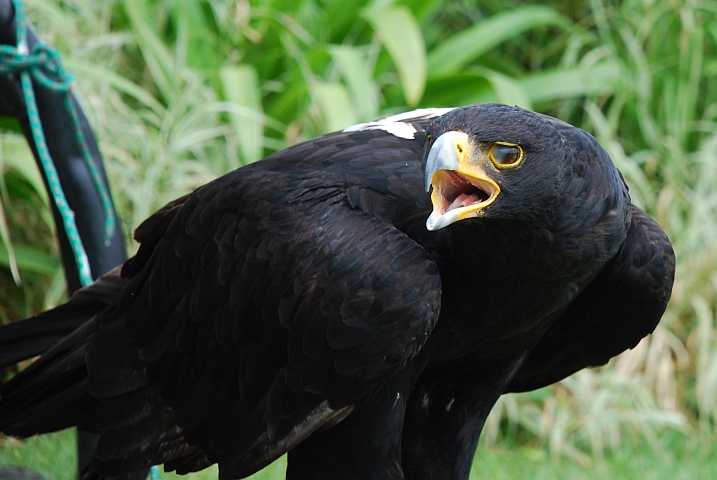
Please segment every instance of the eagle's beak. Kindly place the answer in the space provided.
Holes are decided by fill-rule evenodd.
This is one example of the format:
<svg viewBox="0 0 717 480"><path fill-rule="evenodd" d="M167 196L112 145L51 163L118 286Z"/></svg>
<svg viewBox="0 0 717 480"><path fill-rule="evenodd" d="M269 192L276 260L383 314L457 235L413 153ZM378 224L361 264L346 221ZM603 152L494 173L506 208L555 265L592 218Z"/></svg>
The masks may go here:
<svg viewBox="0 0 717 480"><path fill-rule="evenodd" d="M493 202L500 192L500 188L496 182L489 177L482 166L485 162L475 158L468 135L462 132L450 131L440 136L430 149L426 163L425 180L426 191L433 187L431 196L433 211L426 222L426 228L431 231L440 229L459 220L481 216L482 210Z"/></svg>

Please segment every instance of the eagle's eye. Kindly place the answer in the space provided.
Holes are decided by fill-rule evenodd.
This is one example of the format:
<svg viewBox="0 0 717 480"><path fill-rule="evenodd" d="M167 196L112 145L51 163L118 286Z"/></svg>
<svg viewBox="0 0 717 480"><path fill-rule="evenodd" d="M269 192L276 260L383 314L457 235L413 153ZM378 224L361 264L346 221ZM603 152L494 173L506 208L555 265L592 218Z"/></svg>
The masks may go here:
<svg viewBox="0 0 717 480"><path fill-rule="evenodd" d="M522 160L523 156L522 148L518 145L503 143L495 143L491 145L489 152L489 156L492 162L499 168L516 166Z"/></svg>

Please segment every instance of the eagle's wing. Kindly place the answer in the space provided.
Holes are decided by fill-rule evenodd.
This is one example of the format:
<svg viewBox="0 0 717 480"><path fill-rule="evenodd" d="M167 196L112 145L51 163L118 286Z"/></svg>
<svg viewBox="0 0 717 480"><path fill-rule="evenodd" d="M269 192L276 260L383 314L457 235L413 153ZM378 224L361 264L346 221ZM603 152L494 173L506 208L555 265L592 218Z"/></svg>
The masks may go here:
<svg viewBox="0 0 717 480"><path fill-rule="evenodd" d="M583 368L602 365L608 362L611 357L636 346L639 341L654 330L664 311L670 297L675 271L675 257L669 240L659 225L644 212L633 205L631 209L632 218L627 237L618 252L566 310L553 324L527 358L506 391L528 391L556 382Z"/></svg>
<svg viewBox="0 0 717 480"><path fill-rule="evenodd" d="M396 143L406 141L379 131L321 137L315 143L287 150L267 162L238 170L165 207L137 230L142 247L122 272L129 282L114 306L101 318L87 358L92 392L102 398L98 409L100 444L96 456L100 462L137 456L147 443L144 430L155 436L172 428L173 418L189 442L202 448L210 461L221 461L224 476L245 475L263 467L330 420L337 420L388 382L420 350L437 319L440 303L440 278L436 266L423 248L389 223L353 206L349 197L370 198L372 185L354 179L372 177L369 170L353 177L346 168L402 168L400 175L375 174L376 182L384 184L381 201L389 201L408 165L420 179L420 162L398 162ZM301 157L303 151L310 152L328 167L301 169L311 158ZM350 154L355 167L343 165L340 173L329 166L341 156ZM138 418L135 402L145 402L152 418ZM162 417L156 428L145 424ZM366 137L382 140L371 144Z"/></svg>

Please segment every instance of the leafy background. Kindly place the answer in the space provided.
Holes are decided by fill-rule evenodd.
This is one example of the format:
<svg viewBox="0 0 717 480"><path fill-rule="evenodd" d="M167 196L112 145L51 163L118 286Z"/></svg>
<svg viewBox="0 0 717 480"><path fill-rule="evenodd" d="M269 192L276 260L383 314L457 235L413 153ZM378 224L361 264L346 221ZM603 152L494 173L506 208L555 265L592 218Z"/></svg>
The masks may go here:
<svg viewBox="0 0 717 480"><path fill-rule="evenodd" d="M608 151L630 185L633 201L648 211L669 232L679 264L672 302L654 334L606 367L583 372L537 392L502 397L486 425L472 478L717 478L717 325L715 321L717 276L717 81L717 2L712 0L550 1L540 5L516 0L375 0L153 0L27 0L28 14L46 42L56 45L77 81L76 89L101 144L123 226L128 233L155 209L217 176L306 138L414 107L443 107L490 101L515 104L556 116L592 132ZM0 322L6 323L58 303L65 296L47 199L30 153L10 122L1 122L0 141ZM0 438L0 464L24 462L60 478L73 478L72 434L65 432L27 442ZM281 463L262 473L261 478L282 478ZM196 477L215 478L214 470Z"/></svg>

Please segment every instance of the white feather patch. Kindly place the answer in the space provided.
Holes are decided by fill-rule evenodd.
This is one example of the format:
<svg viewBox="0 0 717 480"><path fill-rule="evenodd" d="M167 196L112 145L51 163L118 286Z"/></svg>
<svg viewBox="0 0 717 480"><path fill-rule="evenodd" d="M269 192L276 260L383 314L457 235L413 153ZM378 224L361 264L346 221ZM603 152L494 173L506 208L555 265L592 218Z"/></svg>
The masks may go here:
<svg viewBox="0 0 717 480"><path fill-rule="evenodd" d="M342 131L346 132L350 132L376 129L383 130L397 137L412 140L417 130L410 122L425 119L430 119L438 117L454 109L452 108L428 108L426 109L420 109L391 116L376 121L358 124L347 128Z"/></svg>

